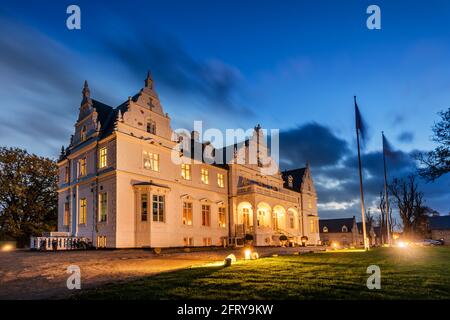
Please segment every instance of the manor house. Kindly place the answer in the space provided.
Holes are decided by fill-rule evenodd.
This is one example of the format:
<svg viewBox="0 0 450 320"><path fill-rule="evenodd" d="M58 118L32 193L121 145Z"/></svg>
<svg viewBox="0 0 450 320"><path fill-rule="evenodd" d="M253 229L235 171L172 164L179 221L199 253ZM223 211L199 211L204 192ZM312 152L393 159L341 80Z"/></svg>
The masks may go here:
<svg viewBox="0 0 450 320"><path fill-rule="evenodd" d="M261 162L251 163L235 161L239 154L247 155L252 148L257 150L257 156L269 153L268 147L262 141L262 128L258 125L246 140L224 148L213 149L213 155L226 154L230 147L234 156L226 161L204 161L203 156L196 160L189 148L176 151L180 161L173 161L173 154L183 137L175 134L171 127L171 119L163 109L155 89L152 77L148 73L144 88L117 107L111 107L92 98L86 81L84 85L78 118L69 146L63 149L58 163L59 173L58 231L68 233L72 236L88 238L97 247L119 248L160 247L224 246L242 243L243 239L253 239L253 244L259 246L278 245L286 239L294 244L306 243L313 245L319 242L317 198L309 166L290 171L265 173ZM202 151L211 144L202 141L197 133L193 132L188 141L191 146L199 146Z"/></svg>

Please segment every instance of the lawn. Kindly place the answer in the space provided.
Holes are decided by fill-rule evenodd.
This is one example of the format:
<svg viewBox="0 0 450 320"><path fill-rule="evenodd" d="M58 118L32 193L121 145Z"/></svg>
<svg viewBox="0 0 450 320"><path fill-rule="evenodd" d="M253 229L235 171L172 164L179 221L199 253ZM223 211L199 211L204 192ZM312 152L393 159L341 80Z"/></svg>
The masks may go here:
<svg viewBox="0 0 450 320"><path fill-rule="evenodd" d="M384 248L374 249L369 252L326 252L287 256L270 257L249 261L239 261L230 267L223 267L214 264L161 274L130 282L107 285L86 291L73 297L77 299L252 299L427 299L450 299L450 247L430 247L428 248ZM366 286L368 275L366 271L369 265L378 265L381 270L381 289L369 290Z"/></svg>

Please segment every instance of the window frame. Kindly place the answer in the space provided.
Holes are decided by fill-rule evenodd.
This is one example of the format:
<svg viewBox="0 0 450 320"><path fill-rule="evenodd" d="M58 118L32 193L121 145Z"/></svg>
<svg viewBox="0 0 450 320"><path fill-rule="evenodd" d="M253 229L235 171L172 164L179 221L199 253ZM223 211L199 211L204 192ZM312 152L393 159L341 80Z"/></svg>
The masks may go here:
<svg viewBox="0 0 450 320"><path fill-rule="evenodd" d="M103 192L99 193L99 204L98 209L99 207L99 212L98 221L101 222L107 222L108 218L108 193L106 192Z"/></svg>
<svg viewBox="0 0 450 320"><path fill-rule="evenodd" d="M159 154L151 152L144 151L143 154L143 168L147 170L150 170L155 172L159 172L160 167L159 165L160 161ZM147 166L146 161L149 161L149 166Z"/></svg>
<svg viewBox="0 0 450 320"><path fill-rule="evenodd" d="M202 222L202 226L206 227L210 227L211 225L211 205L207 204L202 204L201 211ZM206 209L207 207L207 211Z"/></svg>
<svg viewBox="0 0 450 320"><path fill-rule="evenodd" d="M99 148L99 164L98 164L100 169L106 168L108 165L107 157L108 153L108 149L106 146Z"/></svg>
<svg viewBox="0 0 450 320"><path fill-rule="evenodd" d="M181 176L183 179L184 180L192 180L192 168L190 164L181 163Z"/></svg>
<svg viewBox="0 0 450 320"><path fill-rule="evenodd" d="M226 214L226 207L224 206L220 206L218 209L218 219L219 227L222 228L226 228L227 223ZM223 216L223 219L221 219L221 216Z"/></svg>
<svg viewBox="0 0 450 320"><path fill-rule="evenodd" d="M189 201L183 201L182 208L182 224L185 226L193 226L193 203ZM186 205L189 205L189 208L186 208ZM188 209L190 209L189 211L185 211ZM190 221L189 219L190 217Z"/></svg>
<svg viewBox="0 0 450 320"><path fill-rule="evenodd" d="M148 213L149 205L148 207L149 198L147 193L141 193L140 200L140 221L143 222L148 222ZM144 208L144 204L145 202L145 206ZM145 196L145 201L144 199ZM145 210L145 214L144 212Z"/></svg>
<svg viewBox="0 0 450 320"><path fill-rule="evenodd" d="M217 173L217 184L219 188L224 188L225 185L224 180L224 174L222 173Z"/></svg>
<svg viewBox="0 0 450 320"><path fill-rule="evenodd" d="M87 223L87 199L85 198L80 198L79 201L79 219L78 224L81 225L86 225Z"/></svg>
<svg viewBox="0 0 450 320"><path fill-rule="evenodd" d="M165 199L165 195L157 194L152 194L151 201L152 199L152 222L165 223L165 203L166 203ZM155 208L155 203L157 205ZM156 208L156 213L155 215L155 210ZM156 196L156 201L155 199Z"/></svg>
<svg viewBox="0 0 450 320"><path fill-rule="evenodd" d="M201 168L201 180L202 184L209 185L209 170L206 168Z"/></svg>

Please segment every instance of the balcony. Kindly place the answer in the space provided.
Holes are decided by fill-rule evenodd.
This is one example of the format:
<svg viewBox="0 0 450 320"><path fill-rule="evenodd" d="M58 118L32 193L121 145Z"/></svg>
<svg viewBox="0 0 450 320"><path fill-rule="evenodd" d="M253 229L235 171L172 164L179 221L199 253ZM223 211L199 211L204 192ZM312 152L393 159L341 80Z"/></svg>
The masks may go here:
<svg viewBox="0 0 450 320"><path fill-rule="evenodd" d="M278 191L270 189L253 184L251 185L244 186L238 188L237 193L240 195L246 194L250 194L254 193L267 196L281 200L297 203L298 203L298 196L295 192L284 189L282 190L284 191Z"/></svg>

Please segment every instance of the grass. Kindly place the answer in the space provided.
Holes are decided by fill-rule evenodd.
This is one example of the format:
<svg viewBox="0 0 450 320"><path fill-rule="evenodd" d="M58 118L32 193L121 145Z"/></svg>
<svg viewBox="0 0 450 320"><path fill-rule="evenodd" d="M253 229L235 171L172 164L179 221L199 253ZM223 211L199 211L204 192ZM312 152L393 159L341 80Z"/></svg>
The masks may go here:
<svg viewBox="0 0 450 320"><path fill-rule="evenodd" d="M198 267L165 273L125 283L112 284L86 291L73 297L77 299L246 299L274 299L278 300L291 299L450 299L450 247L429 247L427 248L381 248L365 252L338 251L288 256L269 257L251 261L239 261L230 267L225 267L214 265ZM381 290L369 290L365 284L369 275L366 272L368 265L379 265L381 272Z"/></svg>

